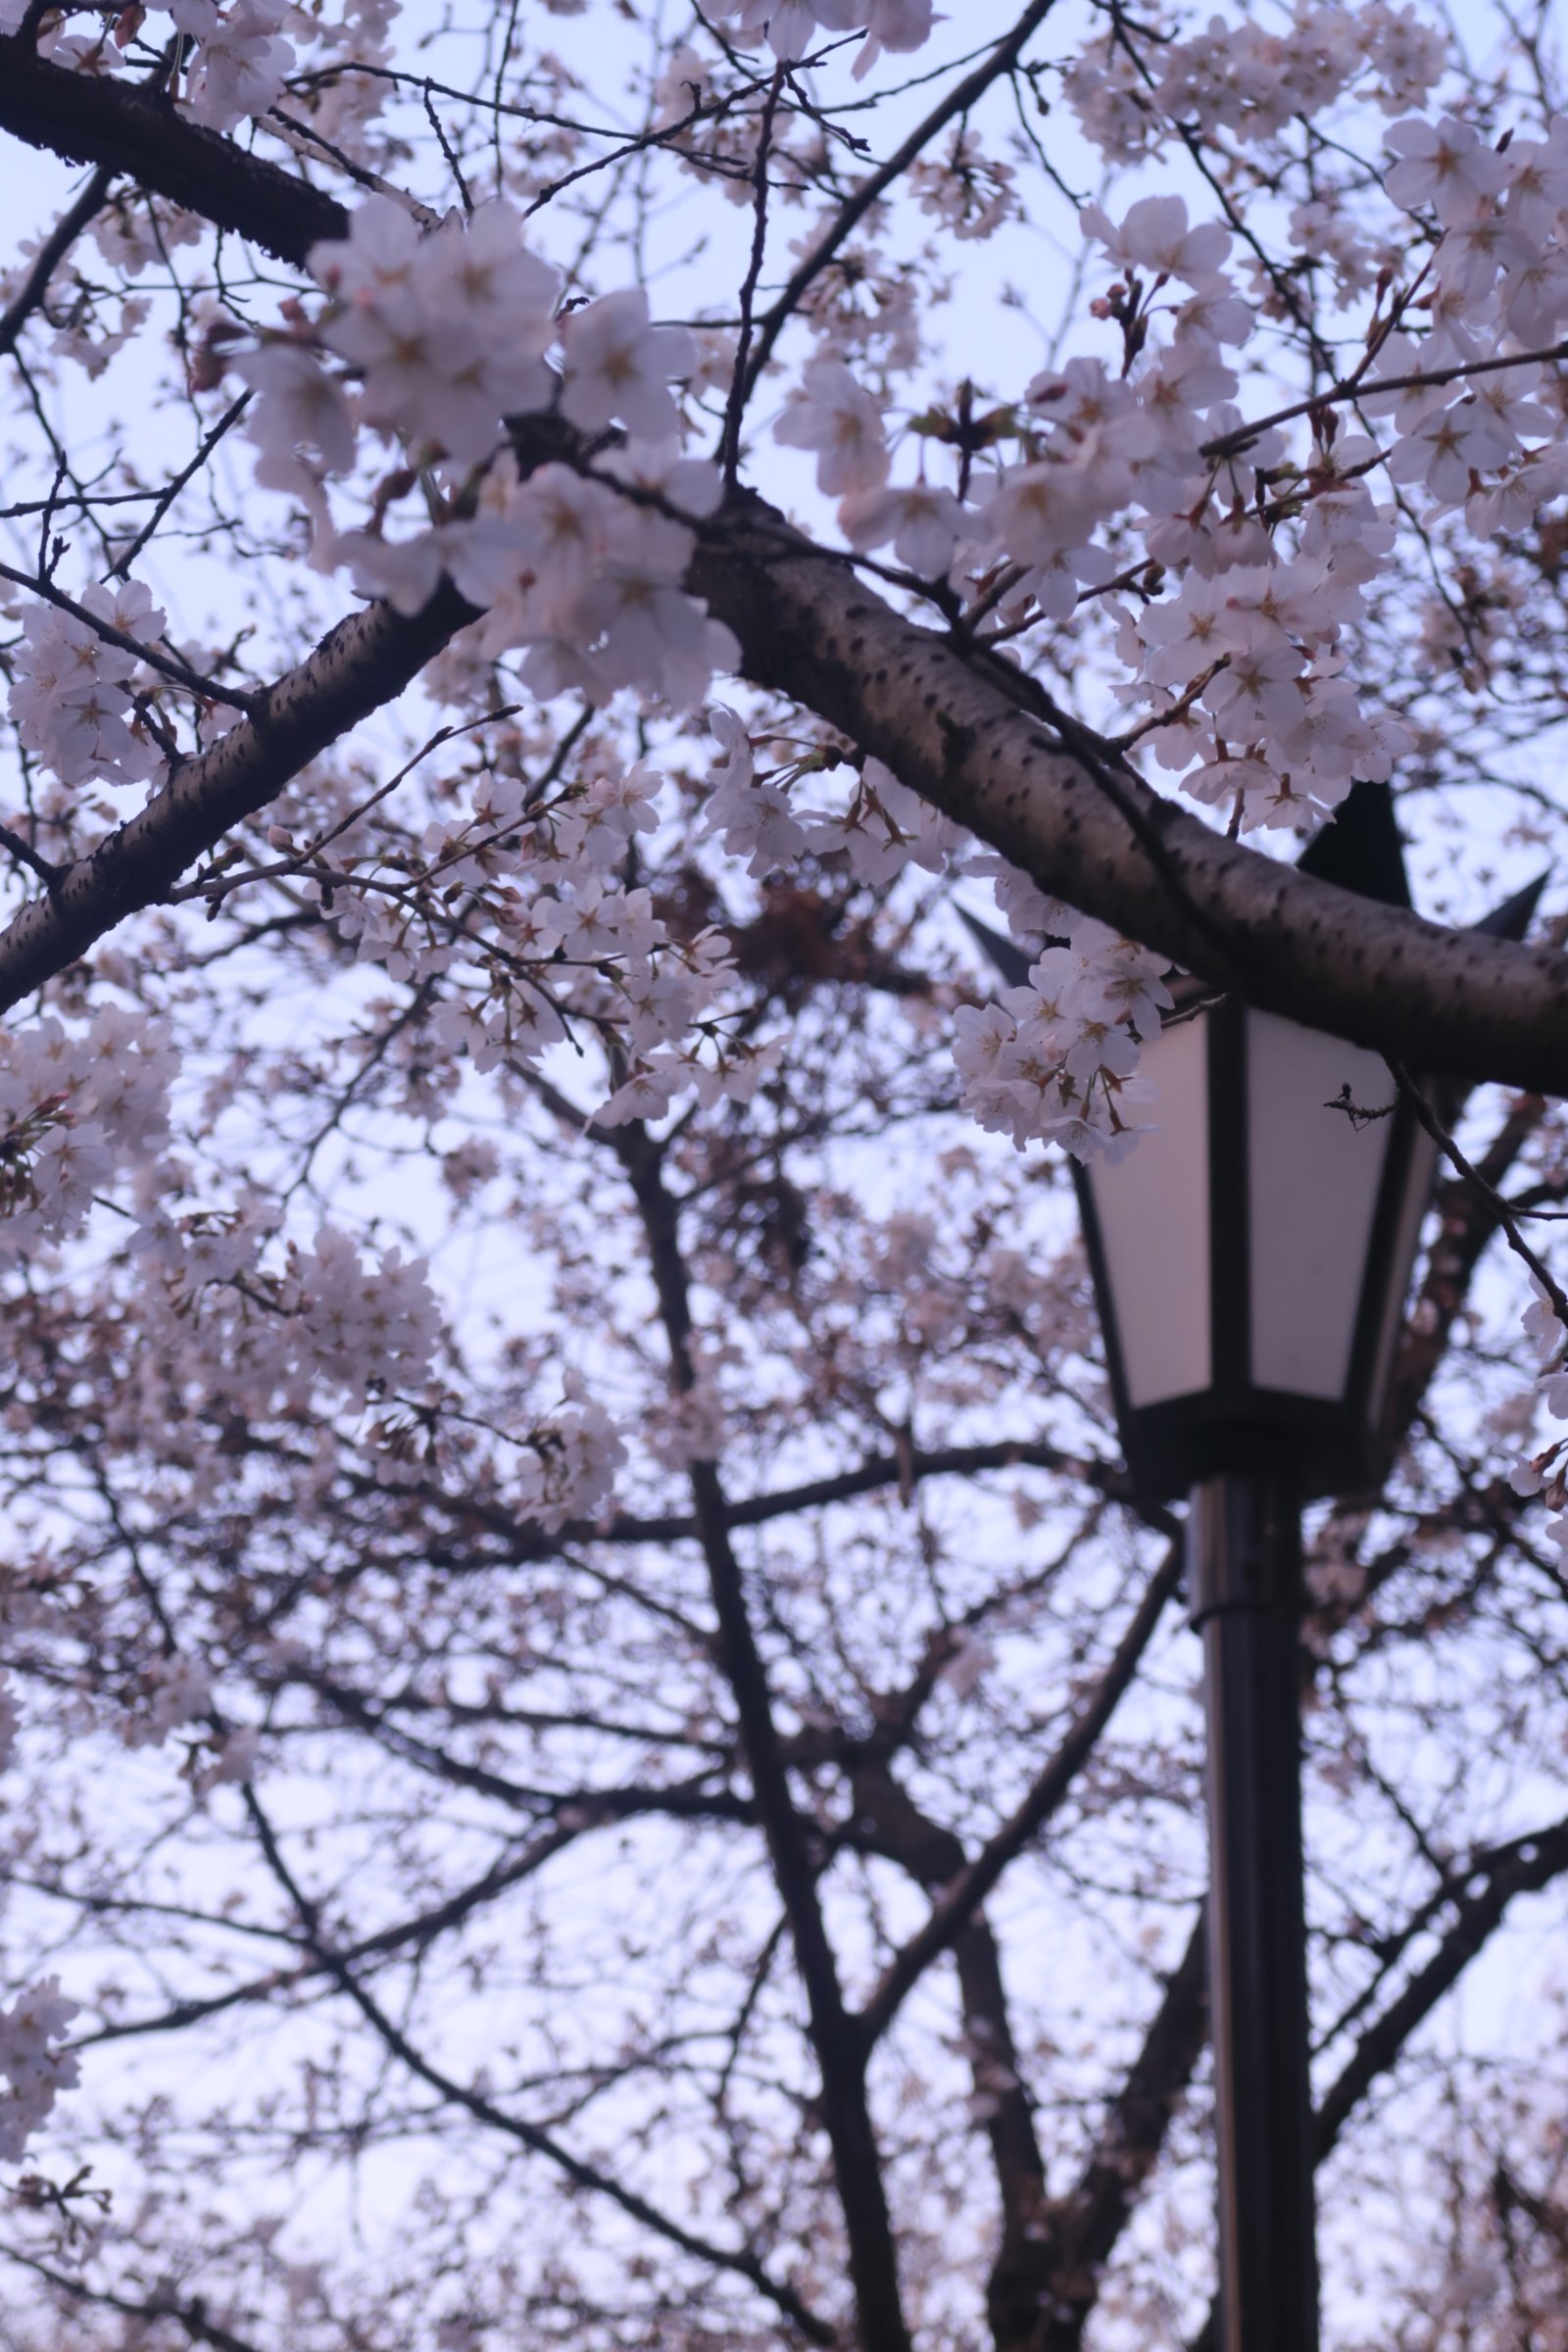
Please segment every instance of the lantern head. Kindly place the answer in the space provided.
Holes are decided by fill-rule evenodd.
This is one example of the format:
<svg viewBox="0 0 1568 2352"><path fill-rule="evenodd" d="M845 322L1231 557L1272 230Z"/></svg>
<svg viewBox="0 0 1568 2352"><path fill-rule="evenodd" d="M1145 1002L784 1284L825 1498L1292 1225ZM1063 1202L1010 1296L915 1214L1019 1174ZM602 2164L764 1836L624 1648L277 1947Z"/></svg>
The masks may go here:
<svg viewBox="0 0 1568 2352"><path fill-rule="evenodd" d="M1221 1473L1266 1472L1289 1480L1300 1498L1370 1488L1385 1466L1394 1440L1388 1416L1396 1343L1435 1168L1437 1147L1378 1054L1189 983L1141 1058L1157 1091L1155 1121L1120 1160L1092 1160L1075 1174L1125 1462L1140 1494L1162 1500ZM1390 792L1361 783L1302 856L1301 869L1388 905L1410 905ZM971 923L1010 982L1024 978L1029 960L1019 949ZM1522 936L1541 884L1488 923Z"/></svg>

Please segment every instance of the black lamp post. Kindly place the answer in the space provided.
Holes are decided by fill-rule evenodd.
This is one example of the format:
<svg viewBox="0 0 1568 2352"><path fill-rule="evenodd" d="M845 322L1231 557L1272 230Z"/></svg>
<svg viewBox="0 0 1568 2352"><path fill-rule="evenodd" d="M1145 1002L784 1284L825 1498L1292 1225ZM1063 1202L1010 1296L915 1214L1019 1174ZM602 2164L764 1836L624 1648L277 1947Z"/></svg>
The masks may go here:
<svg viewBox="0 0 1568 2352"><path fill-rule="evenodd" d="M1188 1605L1203 1643L1209 1844L1209 2003L1215 2060L1221 2352L1317 2352L1318 2328L1299 1773L1300 1504L1311 1497L1369 1489L1390 1453L1389 1400L1400 1320L1432 1181L1437 1148L1378 1055L1191 985L1142 1057L1158 1090L1157 1123L1124 1159L1075 1171L1124 1456L1138 1492L1154 1500L1188 1492ZM1388 789L1359 784L1300 860L1304 869L1386 904L1410 904ZM1020 982L1030 960L1014 946L970 923L1006 980ZM1522 937L1541 884L1492 916L1486 929Z"/></svg>

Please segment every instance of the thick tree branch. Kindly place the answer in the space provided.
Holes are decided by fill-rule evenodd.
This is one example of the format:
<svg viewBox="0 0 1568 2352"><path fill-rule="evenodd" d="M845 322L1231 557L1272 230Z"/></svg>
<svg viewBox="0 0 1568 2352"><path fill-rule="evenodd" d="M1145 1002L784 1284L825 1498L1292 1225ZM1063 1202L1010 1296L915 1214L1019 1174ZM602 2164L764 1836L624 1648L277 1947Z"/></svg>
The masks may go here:
<svg viewBox="0 0 1568 2352"><path fill-rule="evenodd" d="M730 1540L727 1503L714 1462L697 1460L689 1473L696 1521L717 1625L717 1650L734 1697L741 1741L808 2004L811 2043L820 2069L819 2106L831 2151L864 2352L911 2352L903 2309L894 2234L864 2077L870 2041L847 2009L818 1893L817 1867L806 1824L795 1804L764 1660L758 1644L740 1565ZM691 1391L695 1380L689 1285L678 1234L678 1206L665 1182L662 1152L640 1122L616 1130L612 1140L642 1219L669 1357L670 1386L677 1396Z"/></svg>
<svg viewBox="0 0 1568 2352"><path fill-rule="evenodd" d="M345 235L347 215L332 197L176 112L170 98L132 80L79 74L40 59L27 40L13 36L0 38L0 127L36 148L77 163L103 167L245 238L284 262L301 265L312 243Z"/></svg>
<svg viewBox="0 0 1568 2352"><path fill-rule="evenodd" d="M993 2278L1010 2277L1027 2267L1038 2239L1045 2206L1045 2170L1012 2031L999 1948L984 1909L977 1908L955 1939L953 1947L973 2092L990 2145L1002 2211L1002 2241L993 2265ZM930 1892L959 1876L967 1860L958 1835L926 1815L881 1758L864 1760L853 1775L857 1841L896 1862ZM1010 2340L997 2328L992 2314L999 2349Z"/></svg>
<svg viewBox="0 0 1568 2352"><path fill-rule="evenodd" d="M1046 2231L1030 2249L1027 2273L1013 2280L1015 2333L998 2337L999 2345L1021 2352L1079 2352L1085 2326L1099 2299L1100 2278L1162 2147L1176 2106L1188 2085L1208 2034L1205 1915L1200 1907L1183 1956L1169 1979L1140 2052L1106 2113L1091 2156L1074 2189L1049 2210Z"/></svg>
<svg viewBox="0 0 1568 2352"><path fill-rule="evenodd" d="M747 677L801 702L1062 900L1102 918L1216 985L1239 988L1253 1003L1428 1069L1568 1094L1568 955L1444 928L1339 889L1229 841L1156 794L1103 746L1051 710L1027 678L906 620L860 581L847 563L812 546L759 501L742 502L709 526L689 582L740 638Z"/></svg>
<svg viewBox="0 0 1568 2352"><path fill-rule="evenodd" d="M981 1444L872 1454L846 1469L790 1487L746 1496L725 1496L726 1524L730 1529L759 1526L804 1511L825 1508L885 1488L912 1489L930 1479L955 1476L967 1478L1022 1466L1050 1471L1087 1486L1112 1502L1134 1502L1128 1476L1119 1465L1065 1450L1048 1440L1002 1440ZM453 1493L423 1479L412 1491L457 1520L478 1525L508 1544L508 1557L518 1563L559 1556L564 1547L579 1544L627 1545L694 1541L699 1528L693 1513L618 1514L603 1524L571 1520L549 1535L489 1497ZM383 1491L367 1479L364 1493L378 1499ZM444 1565L455 1565L455 1554L442 1554Z"/></svg>
<svg viewBox="0 0 1568 2352"><path fill-rule="evenodd" d="M1454 1876L1456 1890L1450 1896L1453 1917L1436 1952L1360 2036L1348 2062L1320 2104L1315 2121L1317 2158L1321 2163L1335 2144L1349 2116L1375 2081L1393 2065L1412 2035L1483 1947L1517 1895L1541 1891L1568 1870L1568 1819L1472 1857Z"/></svg>
<svg viewBox="0 0 1568 2352"><path fill-rule="evenodd" d="M275 799L295 775L371 711L395 699L472 612L445 583L418 615L406 619L384 606L371 606L337 624L307 659L258 698L253 716L245 718L204 755L181 763L148 805L69 870L55 888L29 903L0 933L0 1011L6 1010L78 958L119 922L165 899L186 867L220 841L226 831Z"/></svg>

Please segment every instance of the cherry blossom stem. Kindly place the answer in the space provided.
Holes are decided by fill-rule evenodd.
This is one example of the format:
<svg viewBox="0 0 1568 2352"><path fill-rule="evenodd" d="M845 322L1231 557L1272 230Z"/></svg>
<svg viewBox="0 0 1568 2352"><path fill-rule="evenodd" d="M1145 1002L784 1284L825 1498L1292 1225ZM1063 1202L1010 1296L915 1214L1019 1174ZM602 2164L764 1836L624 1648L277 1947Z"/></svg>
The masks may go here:
<svg viewBox="0 0 1568 2352"><path fill-rule="evenodd" d="M1215 460L1241 453L1267 430L1329 407L1376 397L1391 392L1428 388L1522 367L1551 364L1568 358L1568 339L1545 347L1386 377L1364 378L1359 372L1323 391L1298 401L1200 445L1200 455Z"/></svg>
<svg viewBox="0 0 1568 2352"><path fill-rule="evenodd" d="M762 321L749 368L747 397L764 368L781 332L795 313L802 298L887 189L895 183L949 122L971 110L994 82L1013 71L1028 40L1051 14L1056 0L1032 0L1008 34L960 82L956 83L888 159L864 179L844 203L830 224L792 274Z"/></svg>

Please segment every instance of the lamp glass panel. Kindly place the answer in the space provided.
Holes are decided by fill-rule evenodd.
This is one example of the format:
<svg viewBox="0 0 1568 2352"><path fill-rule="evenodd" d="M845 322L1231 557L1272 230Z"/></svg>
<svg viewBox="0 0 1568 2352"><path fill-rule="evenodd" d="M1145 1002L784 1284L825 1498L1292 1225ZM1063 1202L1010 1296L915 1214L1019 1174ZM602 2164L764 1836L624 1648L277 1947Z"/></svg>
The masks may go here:
<svg viewBox="0 0 1568 2352"><path fill-rule="evenodd" d="M1382 1058L1273 1015L1250 1010L1247 1017L1247 1085L1251 1377L1257 1387L1324 1399L1340 1398L1346 1391L1370 1238L1389 1146L1390 1119L1356 1122L1332 1104L1348 1085L1348 1100L1363 1110L1384 1109L1396 1100L1395 1084Z"/></svg>
<svg viewBox="0 0 1568 2352"><path fill-rule="evenodd" d="M1393 1368L1396 1345L1402 1323L1411 1273L1425 1214L1432 1201L1438 1145L1423 1128L1414 1135L1388 1274L1388 1287L1383 1300L1371 1380L1369 1410L1374 1423L1381 1422Z"/></svg>
<svg viewBox="0 0 1568 2352"><path fill-rule="evenodd" d="M1090 1162L1089 1174L1130 1404L1137 1408L1207 1389L1211 1381L1210 1250L1207 1023L1193 1018L1163 1032L1144 1048L1140 1068L1158 1090L1151 1125L1119 1162Z"/></svg>

